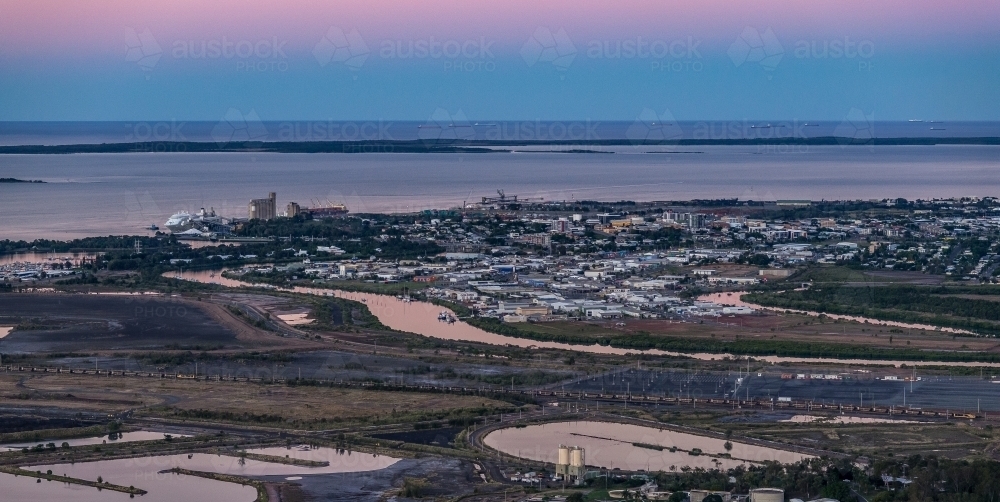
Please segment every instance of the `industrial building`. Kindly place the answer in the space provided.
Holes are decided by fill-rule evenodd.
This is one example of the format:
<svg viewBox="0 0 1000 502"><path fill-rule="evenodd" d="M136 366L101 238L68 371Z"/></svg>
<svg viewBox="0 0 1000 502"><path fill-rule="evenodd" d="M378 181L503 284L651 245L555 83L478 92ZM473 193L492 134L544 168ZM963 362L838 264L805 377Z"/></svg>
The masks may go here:
<svg viewBox="0 0 1000 502"><path fill-rule="evenodd" d="M732 498L732 493L725 491L715 491L709 490L693 489L688 492L688 496L689 502L703 502L709 495L717 495L725 502L731 502Z"/></svg>
<svg viewBox="0 0 1000 502"><path fill-rule="evenodd" d="M784 502L784 490L777 488L758 488L750 490L750 502Z"/></svg>
<svg viewBox="0 0 1000 502"><path fill-rule="evenodd" d="M564 480L572 482L577 485L582 485L586 473L585 462L585 451L583 447L569 446L559 444L555 473L563 478Z"/></svg>
<svg viewBox="0 0 1000 502"><path fill-rule="evenodd" d="M249 204L248 209L248 218L252 220L254 219L267 220L273 219L277 216L276 205L276 192L270 192L268 198L262 199L252 199Z"/></svg>

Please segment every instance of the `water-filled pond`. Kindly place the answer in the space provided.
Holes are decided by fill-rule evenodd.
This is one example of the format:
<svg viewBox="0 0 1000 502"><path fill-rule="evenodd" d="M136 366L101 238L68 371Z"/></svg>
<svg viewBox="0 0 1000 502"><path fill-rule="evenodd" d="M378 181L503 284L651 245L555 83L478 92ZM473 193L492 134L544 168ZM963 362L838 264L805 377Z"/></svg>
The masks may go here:
<svg viewBox="0 0 1000 502"><path fill-rule="evenodd" d="M43 444L54 443L57 447L61 447L65 442L70 446L83 446L108 443L117 443L141 441L160 440L164 439L165 435L161 432L145 431L135 431L131 432L120 433L118 439L109 439L108 435L92 437L65 439L44 439L36 441L29 441L0 445L0 451L13 451L20 450L24 448L31 448L39 444ZM184 435L178 434L170 434L174 437L184 437Z"/></svg>
<svg viewBox="0 0 1000 502"><path fill-rule="evenodd" d="M51 471L55 474L90 480L98 479L122 486L133 486L146 490L147 494L140 498L145 502L252 502L256 497L256 490L252 487L191 476L161 472L176 467L192 470L251 477L268 476L300 477L304 476L377 470L393 465L398 459L384 456L325 448L310 448L302 446L251 449L248 453L330 462L328 466L310 467L267 462L230 456L201 453L145 457L89 462L58 464L24 467L29 470ZM83 502L102 502L128 499L129 495L111 491L47 481L38 482L33 478L0 474L0 489L8 500L41 500Z"/></svg>
<svg viewBox="0 0 1000 502"><path fill-rule="evenodd" d="M758 462L771 461L790 463L811 457L805 454L731 441L732 449L727 451L725 447L726 440L658 428L627 424L592 421L559 422L501 429L488 434L483 440L487 446L521 458L555 463L558 445L585 447L585 463L589 466L610 469L660 471L679 470L684 467L712 469L717 468L726 469ZM732 458L713 457L727 452ZM696 448L702 450L700 455L690 454Z"/></svg>

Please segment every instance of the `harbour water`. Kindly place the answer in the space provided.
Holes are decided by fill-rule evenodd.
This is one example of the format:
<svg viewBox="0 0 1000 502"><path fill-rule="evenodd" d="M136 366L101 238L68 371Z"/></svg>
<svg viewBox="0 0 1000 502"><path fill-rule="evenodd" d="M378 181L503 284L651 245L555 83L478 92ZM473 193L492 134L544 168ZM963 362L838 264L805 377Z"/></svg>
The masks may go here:
<svg viewBox="0 0 1000 502"><path fill-rule="evenodd" d="M245 217L248 200L277 191L279 208L291 200L303 204L344 202L352 212L401 212L458 207L503 189L506 193L543 200L676 200L734 198L745 200L810 199L934 198L999 195L1000 147L996 146L800 146L778 147L710 146L667 148L611 147L619 153L562 153L549 151L469 154L394 154L149 153L0 156L0 176L48 182L0 184L0 239L72 238L98 235L147 234L149 224L161 225L175 212L213 208L223 217Z"/></svg>

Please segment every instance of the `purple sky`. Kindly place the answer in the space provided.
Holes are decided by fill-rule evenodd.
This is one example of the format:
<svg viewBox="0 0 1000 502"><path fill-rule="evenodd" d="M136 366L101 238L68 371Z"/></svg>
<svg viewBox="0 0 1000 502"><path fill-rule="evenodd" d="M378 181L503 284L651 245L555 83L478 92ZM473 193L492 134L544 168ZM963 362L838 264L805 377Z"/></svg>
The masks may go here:
<svg viewBox="0 0 1000 502"><path fill-rule="evenodd" d="M667 110L679 120L770 119L841 120L853 109L880 119L995 120L1000 118L1000 4L994 0L969 0L957 3L923 0L720 1L682 2L661 0L456 2L448 1L308 1L290 3L248 0L192 1L112 0L83 2L2 0L0 23L0 120L217 120L231 108L254 111L266 120L366 119L425 120L436 110L461 111L471 119L569 119L632 120L644 109Z"/></svg>

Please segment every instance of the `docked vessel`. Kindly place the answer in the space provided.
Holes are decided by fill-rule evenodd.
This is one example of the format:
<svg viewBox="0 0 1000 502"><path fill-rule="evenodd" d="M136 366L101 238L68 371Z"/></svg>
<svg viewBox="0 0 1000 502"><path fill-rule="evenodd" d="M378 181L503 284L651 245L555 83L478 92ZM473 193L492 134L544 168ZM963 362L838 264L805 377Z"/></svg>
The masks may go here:
<svg viewBox="0 0 1000 502"><path fill-rule="evenodd" d="M190 228L191 215L184 211L173 214L165 223L164 226L172 232L181 232Z"/></svg>
<svg viewBox="0 0 1000 502"><path fill-rule="evenodd" d="M212 229L213 226L223 224L222 217L217 216L213 207L208 212L202 207L197 214L192 215L184 211L179 212L171 216L164 225L172 232L175 233L180 233L190 229Z"/></svg>

